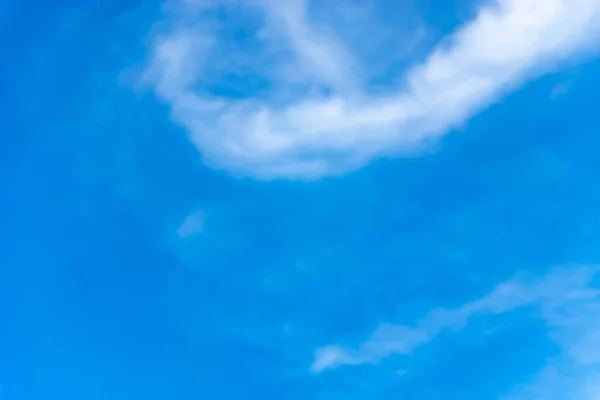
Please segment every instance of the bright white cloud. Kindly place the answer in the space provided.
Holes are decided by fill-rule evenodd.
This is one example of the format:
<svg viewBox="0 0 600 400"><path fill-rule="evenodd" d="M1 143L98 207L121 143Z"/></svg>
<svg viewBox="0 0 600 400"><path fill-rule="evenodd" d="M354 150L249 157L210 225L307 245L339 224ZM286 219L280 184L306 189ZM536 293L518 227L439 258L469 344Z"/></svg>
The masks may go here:
<svg viewBox="0 0 600 400"><path fill-rule="evenodd" d="M512 279L495 287L488 295L455 309L437 309L430 312L414 326L397 325L386 323L379 326L364 343L352 348L329 345L316 351L311 371L315 373L345 365L375 364L387 357L402 354L409 354L417 348L431 342L442 332L449 329L458 330L467 325L469 320L477 316L502 314L524 307L535 307L548 329L548 335L559 344L563 354L559 359L553 359L539 374L536 381L516 388L514 393L505 398L511 400L525 399L554 400L567 398L590 400L598 400L594 396L600 393L600 335L600 292L592 281L599 276L600 269L591 267L570 267L551 271L545 277L537 278L524 274L517 275Z"/></svg>
<svg viewBox="0 0 600 400"><path fill-rule="evenodd" d="M554 70L592 50L600 37L600 2L596 0L506 0L486 1L473 20L442 41L420 65L415 65L402 77L393 78L387 93L374 94L369 88L369 77L362 73L369 62L353 52L351 43L344 43L322 25L310 21L307 3L301 0L240 2L188 0L173 4L184 11L171 13L166 31L155 38L154 46L145 77L154 87L158 96L171 105L173 119L186 130L208 164L237 174L265 178L287 177L309 179L353 170L378 157L389 157L419 148L463 123L475 114L529 80ZM268 78L268 94L236 96L218 95L212 89L207 67L233 58L236 52L253 58L252 71ZM207 10L222 6L233 12L254 14L262 25L255 32L260 47L248 53L247 49L226 47Z"/></svg>

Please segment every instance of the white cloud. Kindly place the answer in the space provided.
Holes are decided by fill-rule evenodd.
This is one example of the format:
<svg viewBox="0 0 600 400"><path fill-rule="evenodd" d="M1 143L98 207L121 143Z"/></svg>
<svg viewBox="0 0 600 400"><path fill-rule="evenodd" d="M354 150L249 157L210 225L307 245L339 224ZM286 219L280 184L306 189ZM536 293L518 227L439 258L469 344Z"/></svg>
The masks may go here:
<svg viewBox="0 0 600 400"><path fill-rule="evenodd" d="M386 323L379 326L364 343L352 348L329 345L317 350L310 370L315 373L345 365L375 364L387 357L402 354L409 354L417 348L431 342L444 330L463 328L471 318L480 315L497 315L525 307L535 307L548 329L548 334L562 349L562 356L549 361L547 366L541 371L535 381L516 388L506 399L555 400L570 398L576 400L597 400L600 393L600 316L600 292L593 281L599 276L600 269L593 267L570 267L553 270L543 277L537 278L524 274L519 274L510 280L495 287L488 295L455 309L439 309L431 311L413 327Z"/></svg>
<svg viewBox="0 0 600 400"><path fill-rule="evenodd" d="M536 279L525 274L519 274L512 279L495 287L488 295L455 309L437 309L430 311L415 327L385 323L379 326L364 343L355 348L343 348L333 345L326 346L316 351L311 370L317 373L327 369L347 365L354 365L378 362L392 355L409 354L416 348L429 342L446 329L460 330L468 323L469 319L477 315L499 315L522 307L535 306L540 308L542 317L547 322L553 336L562 345L569 357L581 364L593 364L600 361L600 342L600 334L590 329L600 325L592 323L595 317L600 314L600 291L591 288L590 284L598 270L590 267L580 267L553 271L541 279ZM571 339L574 333L578 333L578 340L572 343ZM568 333L562 330L568 326Z"/></svg>
<svg viewBox="0 0 600 400"><path fill-rule="evenodd" d="M263 39L274 40L284 37L288 41L292 56L289 64L295 65L290 72L295 76L287 76L288 80L298 80L298 75L312 83L326 86L342 92L357 84L355 76L357 72L355 61L347 48L332 36L312 26L307 20L307 5L305 1L299 0L284 0L280 2L267 1L263 3L267 12L267 28L261 32L269 32L271 35L263 35Z"/></svg>
<svg viewBox="0 0 600 400"><path fill-rule="evenodd" d="M405 76L394 79L387 93L373 94L369 89L369 78L361 72L369 62L352 53L352 44L343 43L324 27L309 21L307 6L302 0L271 2L257 0L253 2L198 1L201 10L189 11L191 1L175 3L185 11L172 13L166 33L157 36L145 78L154 85L157 95L171 105L173 119L186 129L208 164L237 174L265 178L289 177L307 179L346 172L360 167L375 158L393 156L418 148L444 134L529 80L550 72L587 53L597 44L600 36L600 2L596 0L506 0L486 1L475 18L445 39L429 55L424 62L409 69ZM232 57L231 49L220 46L222 38L205 10L220 6L236 12L258 11L264 25L255 32L264 52L256 67L269 79L267 95L228 96L214 94L205 75L207 65Z"/></svg>

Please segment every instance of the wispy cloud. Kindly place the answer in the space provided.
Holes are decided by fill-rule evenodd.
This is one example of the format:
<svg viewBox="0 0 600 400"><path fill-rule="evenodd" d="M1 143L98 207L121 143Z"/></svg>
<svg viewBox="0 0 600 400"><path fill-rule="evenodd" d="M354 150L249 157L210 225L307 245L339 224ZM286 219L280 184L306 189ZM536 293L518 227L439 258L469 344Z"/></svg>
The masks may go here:
<svg viewBox="0 0 600 400"><path fill-rule="evenodd" d="M496 287L486 296L454 309L436 309L431 311L414 326L398 325L387 323L380 325L365 342L353 348L330 345L317 350L310 370L315 373L345 365L375 364L389 356L412 353L415 349L432 341L445 330L459 330L465 327L473 317L486 315L491 316L498 315L526 307L535 307L548 329L548 336L558 343L563 352L561 358L552 360L539 374L536 381L519 387L506 399L543 399L547 400L563 398L596 399L586 393L600 390L600 336L600 324L597 318L600 313L600 293L593 281L598 275L599 269L591 267L570 267L551 271L545 276L538 278L525 274L520 274Z"/></svg>
<svg viewBox="0 0 600 400"><path fill-rule="evenodd" d="M353 170L378 157L389 157L413 150L444 134L529 80L549 72L593 49L600 36L600 2L593 0L499 0L484 3L474 19L443 40L422 63L411 67L404 76L390 77L389 91L375 94L370 88L370 77L361 72L369 62L353 51L352 43L344 43L323 25L310 20L309 3L301 0L289 0L281 2L187 1L173 2L166 29L155 38L145 77L154 87L158 96L171 105L173 119L186 129L208 164L237 174L265 178L289 177L309 179ZM265 78L264 91L236 96L216 93L211 87L216 77L207 72L212 64L231 58L238 53L255 58L244 71ZM214 12L216 8L234 15L252 15L251 36L256 42L252 49L228 46ZM227 86L227 77L219 76L220 84Z"/></svg>
<svg viewBox="0 0 600 400"><path fill-rule="evenodd" d="M196 211L186 217L177 230L177 235L182 239L184 239L201 233L204 229L205 218L205 214L201 211Z"/></svg>
<svg viewBox="0 0 600 400"><path fill-rule="evenodd" d="M332 35L311 25L307 16L307 2L300 0L287 0L282 2L264 2L267 17L266 27L261 31L264 39L271 41L281 41L286 42L289 49L289 58L286 62L289 70L285 80L289 82L304 80L313 85L320 85L341 92L345 92L358 85L358 73L356 61L346 46Z"/></svg>

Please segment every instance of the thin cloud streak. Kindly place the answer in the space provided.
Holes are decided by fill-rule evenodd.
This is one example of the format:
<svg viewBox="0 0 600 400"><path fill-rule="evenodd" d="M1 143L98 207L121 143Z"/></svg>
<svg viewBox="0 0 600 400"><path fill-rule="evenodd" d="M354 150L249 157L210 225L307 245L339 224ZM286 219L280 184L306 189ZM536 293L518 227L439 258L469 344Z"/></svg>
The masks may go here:
<svg viewBox="0 0 600 400"><path fill-rule="evenodd" d="M597 317L600 313L600 292L595 281L599 277L600 268L588 266L572 266L552 270L540 278L525 274L520 274L497 286L486 296L454 309L437 309L430 312L414 326L398 325L387 323L380 325L365 342L352 349L331 344L317 350L310 370L314 373L320 373L328 369L363 364L375 364L388 357L411 354L414 350L432 341L445 330L459 331L467 326L470 319L479 316L502 314L526 307L534 307L547 328L548 336L560 346L561 356L548 360L533 382L525 382L504 398L508 400L531 399L550 400L568 398L595 400L600 392L600 361L600 327Z"/></svg>

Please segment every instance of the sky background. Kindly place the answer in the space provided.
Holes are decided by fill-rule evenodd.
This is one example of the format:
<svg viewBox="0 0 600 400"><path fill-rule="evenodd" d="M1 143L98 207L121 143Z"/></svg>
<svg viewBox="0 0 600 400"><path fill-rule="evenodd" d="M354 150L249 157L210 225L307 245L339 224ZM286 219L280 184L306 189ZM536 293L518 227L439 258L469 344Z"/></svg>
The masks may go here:
<svg viewBox="0 0 600 400"><path fill-rule="evenodd" d="M600 42L600 4L592 0L498 1L450 0L328 3L191 1L33 1L0 3L0 387L0 400L321 399L600 400L600 185L599 137L600 71L596 44Z"/></svg>

